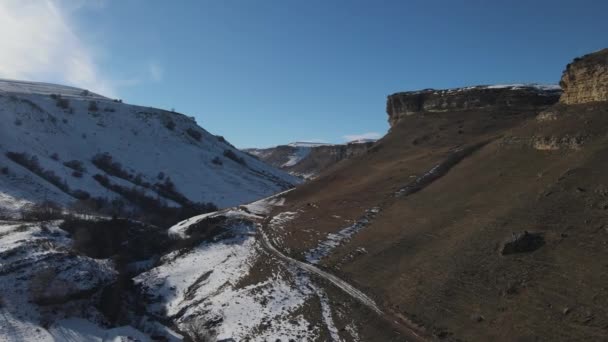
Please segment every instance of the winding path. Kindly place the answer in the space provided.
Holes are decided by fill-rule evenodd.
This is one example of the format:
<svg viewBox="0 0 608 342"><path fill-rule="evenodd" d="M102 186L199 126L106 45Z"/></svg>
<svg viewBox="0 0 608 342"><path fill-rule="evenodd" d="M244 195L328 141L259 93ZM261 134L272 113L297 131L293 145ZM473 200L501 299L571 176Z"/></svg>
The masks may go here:
<svg viewBox="0 0 608 342"><path fill-rule="evenodd" d="M299 268L314 274L329 281L336 286L364 305L378 314L383 315L382 311L372 299L351 285L339 278L312 265L289 257L275 248L269 240L263 230L260 230L262 245L280 259Z"/></svg>
<svg viewBox="0 0 608 342"><path fill-rule="evenodd" d="M312 265L292 258L282 253L272 244L263 230L262 225L258 225L261 238L260 241L262 246L282 261L308 272L316 275L330 282L350 296L383 318L396 328L409 341L426 341L427 339L422 336L411 326L410 322L406 321L402 316L388 314L382 311L376 303L369 297L362 292L343 280L334 275L324 271Z"/></svg>

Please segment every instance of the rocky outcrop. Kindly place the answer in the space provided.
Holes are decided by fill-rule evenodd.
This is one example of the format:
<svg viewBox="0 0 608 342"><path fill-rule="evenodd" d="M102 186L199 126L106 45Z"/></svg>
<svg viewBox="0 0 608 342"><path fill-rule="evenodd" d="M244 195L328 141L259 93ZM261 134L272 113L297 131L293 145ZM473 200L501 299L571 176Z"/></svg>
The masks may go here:
<svg viewBox="0 0 608 342"><path fill-rule="evenodd" d="M371 140L364 140L341 144L294 143L263 149L245 149L244 151L255 156L261 160L273 166L288 172L293 175L308 179L314 178L321 172L342 160L352 158L364 154L375 142Z"/></svg>
<svg viewBox="0 0 608 342"><path fill-rule="evenodd" d="M551 105L557 102L562 91L558 86L550 85L496 85L494 86L478 86L443 90L427 89L419 91L405 92L398 93L388 96L387 111L391 128L404 117L412 114L460 111L478 109L526 109Z"/></svg>
<svg viewBox="0 0 608 342"><path fill-rule="evenodd" d="M608 48L575 59L572 63L568 64L563 74L560 84L564 91L559 102L566 104L577 104L602 101L608 101Z"/></svg>

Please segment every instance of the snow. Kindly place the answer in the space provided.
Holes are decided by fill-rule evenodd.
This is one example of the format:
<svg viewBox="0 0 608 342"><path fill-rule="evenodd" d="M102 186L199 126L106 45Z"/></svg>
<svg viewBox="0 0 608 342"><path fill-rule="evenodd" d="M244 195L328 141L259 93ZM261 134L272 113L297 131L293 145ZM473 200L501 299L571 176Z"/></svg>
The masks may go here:
<svg viewBox="0 0 608 342"><path fill-rule="evenodd" d="M80 318L68 318L57 321L54 325L50 327L49 331L53 338L58 342L131 342L144 342L151 341L150 338L138 330L130 326L126 326L115 328L105 329L87 320Z"/></svg>
<svg viewBox="0 0 608 342"><path fill-rule="evenodd" d="M268 279L245 286L238 286L240 281L247 276L260 253L260 249L254 235L255 227L253 223L240 222L230 226L230 237L211 243L205 242L184 255L166 255L163 264L135 278L135 282L144 286L146 293L161 299L158 303L149 304L149 309L160 314L164 314L175 319L180 327L185 328L191 321L220 322L215 329L218 340L233 338L237 340L245 339L255 333L259 340L271 340L292 338L299 335L304 341L315 337L315 331L309 329L309 325L302 315L295 313L307 300L311 290L294 291L293 281L288 274L276 272ZM256 332L261 325L269 325L263 332Z"/></svg>
<svg viewBox="0 0 608 342"><path fill-rule="evenodd" d="M430 88L416 91L405 92L409 94L434 93L438 94L443 93L455 93L477 89L532 89L542 93L553 93L561 91L561 86L554 84L523 83L515 83L513 84L506 84L484 85L480 85L463 87L439 90Z"/></svg>
<svg viewBox="0 0 608 342"><path fill-rule="evenodd" d="M372 219L376 216L380 209L378 208L373 208L366 211L364 215L351 225L342 229L336 233L331 233L327 235L326 239L322 241L314 248L305 253L305 260L312 264L317 264L324 258L330 254L334 249L342 244L368 225Z"/></svg>
<svg viewBox="0 0 608 342"><path fill-rule="evenodd" d="M379 139L373 139L368 138L364 139L359 139L350 141L346 144L363 144L376 142Z"/></svg>
<svg viewBox="0 0 608 342"><path fill-rule="evenodd" d="M286 146L297 147L307 147L307 148L323 146L329 146L333 145L333 144L318 142L293 142L291 143L290 143Z"/></svg>
<svg viewBox="0 0 608 342"><path fill-rule="evenodd" d="M269 257L259 239L259 223L276 208L285 205L284 192L237 208L231 208L185 220L171 229L175 235L185 237L189 226L205 219L222 216L226 218L223 224L225 231L210 242L203 242L184 253L177 251L162 257L158 266L136 277L134 281L152 301L147 305L150 312L168 317L182 330L188 330L191 325L200 322L207 323L209 332L213 331L218 340L226 339L264 341L287 340L308 341L316 340L321 329L326 329L333 341L342 341L334 321L330 300L322 288L312 282L310 274L293 265ZM303 314L308 310L304 310L317 297L322 308L319 313L320 321L314 324ZM292 212L282 212L270 219L270 225L278 227L297 216ZM260 274L260 261L268 271ZM356 338L356 331L351 326L349 334Z"/></svg>
<svg viewBox="0 0 608 342"><path fill-rule="evenodd" d="M67 86L40 82L24 81L5 79L0 79L0 91L9 94L32 94L43 95L60 94L65 97L92 100L112 100L108 98L83 89Z"/></svg>
<svg viewBox="0 0 608 342"><path fill-rule="evenodd" d="M53 322L62 312L55 312L52 306L48 308L42 305L36 305L38 301L51 300L63 302L62 307L65 312L86 312L95 317L86 301L74 299L80 294L89 293L114 280L117 275L110 260L98 260L73 254L70 250L72 242L65 232L57 227L57 222L31 223L0 221L0 303L0 341L55 341L54 336L42 327L43 322Z"/></svg>
<svg viewBox="0 0 608 342"><path fill-rule="evenodd" d="M534 83L530 84L501 84L485 86L485 88L490 89L497 89L510 88L515 89L528 88L532 88L544 91L557 91L562 90L560 86L556 84L539 84Z"/></svg>
<svg viewBox="0 0 608 342"><path fill-rule="evenodd" d="M293 166L297 164L309 155L311 151L311 147L307 146L293 146L296 147L296 148L293 154L289 155L288 159L289 160L280 166L282 167L288 167Z"/></svg>
<svg viewBox="0 0 608 342"><path fill-rule="evenodd" d="M0 167L8 167L9 174L0 173L0 208L7 208L12 211L26 203L47 199L67 205L74 201L73 197L6 157L7 152L25 152L38 158L40 166L65 180L70 189L88 191L92 196L112 199L120 196L103 187L92 178L96 174L105 174L90 161L95 155L107 152L129 172L134 175L141 174L142 180L152 184L163 181L159 175L162 171L175 185L176 190L194 202L211 202L222 208L249 202L286 189L299 182L297 178L274 168L238 150L198 126L193 119L184 115L159 109L118 103L99 95L91 93L84 95L84 89L42 83L0 80L0 120L5 123L0 126ZM81 161L86 169L82 178L72 177L72 170L62 163L73 160ZM58 94L69 100L69 109L57 107L57 101L49 94ZM111 182L130 187L136 186L131 181L114 178ZM224 151L231 151L245 162L241 163L224 156ZM140 189L171 203L171 199L163 198L153 190L137 187ZM201 134L200 142L189 135L187 130L194 130ZM89 111L90 101L97 101L98 111ZM216 157L222 161L222 166L212 162ZM172 129L168 128L169 121L175 125ZM54 154L58 155L58 161L53 158Z"/></svg>

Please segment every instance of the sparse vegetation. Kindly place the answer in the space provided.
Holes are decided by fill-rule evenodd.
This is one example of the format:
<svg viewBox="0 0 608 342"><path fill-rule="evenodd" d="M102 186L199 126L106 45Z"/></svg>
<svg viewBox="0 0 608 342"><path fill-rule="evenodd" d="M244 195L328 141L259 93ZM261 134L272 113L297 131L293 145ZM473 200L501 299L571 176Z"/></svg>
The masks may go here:
<svg viewBox="0 0 608 342"><path fill-rule="evenodd" d="M99 109L96 101L90 101L88 106L88 110L91 112L97 112Z"/></svg>
<svg viewBox="0 0 608 342"><path fill-rule="evenodd" d="M22 208L20 213L22 220L27 221L47 221L52 220L63 219L65 215L62 209L58 204L51 201L44 201L40 203L34 203L26 205Z"/></svg>
<svg viewBox="0 0 608 342"><path fill-rule="evenodd" d="M204 322L196 320L192 320L184 326L184 331L188 336L188 337L194 341L201 342L215 342L217 339L216 333L213 331L208 329Z"/></svg>
<svg viewBox="0 0 608 342"><path fill-rule="evenodd" d="M167 240L160 238L165 232L161 229L147 226L143 224L124 219L98 220L87 220L71 218L63 222L60 227L71 234L71 236L74 241L73 247L78 252L93 258L109 258L119 254L128 254L122 256L132 260L139 260L164 251L168 246Z"/></svg>
<svg viewBox="0 0 608 342"><path fill-rule="evenodd" d="M108 153L101 154L97 154L92 158L92 162L96 167L113 176L124 179L129 180L133 178L132 174L123 169L122 164L118 162L113 161L112 156Z"/></svg>
<svg viewBox="0 0 608 342"><path fill-rule="evenodd" d="M86 172L86 168L84 166L83 162L78 160L72 160L63 163L65 166L75 171L82 173Z"/></svg>
<svg viewBox="0 0 608 342"><path fill-rule="evenodd" d="M61 97L61 95L55 94L51 95L56 101L56 106L63 109L67 109L70 108L70 103L68 99ZM55 95L55 97L52 96Z"/></svg>
<svg viewBox="0 0 608 342"><path fill-rule="evenodd" d="M176 192L172 193L173 186L170 179L163 184L163 194L160 189L159 192L164 197L174 199L169 196L174 196L184 202L181 207L172 207L168 205L160 198L147 195L143 189L135 187L131 188L112 183L108 177L97 173L93 178L102 186L122 196L142 210L142 214L139 219L159 225L164 226L173 224L177 221L203 213L216 211L217 207L211 203L195 203L190 201L182 195Z"/></svg>
<svg viewBox="0 0 608 342"><path fill-rule="evenodd" d="M196 140L200 142L202 137L202 133L199 131L193 128L189 127L186 131L189 136Z"/></svg>
<svg viewBox="0 0 608 342"><path fill-rule="evenodd" d="M65 180L58 176L51 170L46 170L40 166L37 156L31 156L26 153L7 152L6 156L16 163L26 168L40 177L44 179L66 193L70 194L70 190Z"/></svg>
<svg viewBox="0 0 608 342"><path fill-rule="evenodd" d="M165 127L168 129L173 131L175 129L176 125L174 121L170 119L165 122Z"/></svg>
<svg viewBox="0 0 608 342"><path fill-rule="evenodd" d="M246 164L245 160L241 157L237 156L232 150L225 149L223 155L226 157L240 164L245 165L247 165Z"/></svg>

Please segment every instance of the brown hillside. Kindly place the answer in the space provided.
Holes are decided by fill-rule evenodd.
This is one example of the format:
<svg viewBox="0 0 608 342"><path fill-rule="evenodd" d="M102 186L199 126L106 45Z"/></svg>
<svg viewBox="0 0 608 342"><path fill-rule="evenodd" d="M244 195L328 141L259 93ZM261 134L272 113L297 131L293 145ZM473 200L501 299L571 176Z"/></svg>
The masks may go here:
<svg viewBox="0 0 608 342"><path fill-rule="evenodd" d="M341 163L323 176L292 191L283 210L299 212L299 216L280 231L273 232L292 256L303 259L303 252L313 247L329 233L336 232L363 215L368 208L379 207L380 211L367 226L322 261L322 266L352 283L380 302L385 310L414 321L438 338L472 341L503 341L608 340L608 136L608 102L596 102L587 104L522 107L491 107L401 116L389 134L364 155ZM381 340L371 329L364 340Z"/></svg>

